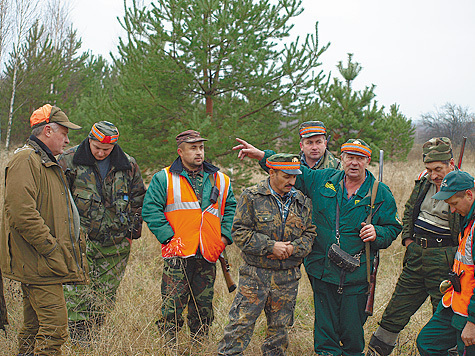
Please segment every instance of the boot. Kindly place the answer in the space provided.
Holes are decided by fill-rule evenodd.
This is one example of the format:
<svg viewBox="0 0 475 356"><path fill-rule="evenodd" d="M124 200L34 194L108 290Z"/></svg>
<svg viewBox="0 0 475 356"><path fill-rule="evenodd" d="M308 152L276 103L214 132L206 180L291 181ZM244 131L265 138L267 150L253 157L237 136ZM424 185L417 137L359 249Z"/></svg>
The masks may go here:
<svg viewBox="0 0 475 356"><path fill-rule="evenodd" d="M368 346L368 350L366 354L366 356L386 356L390 355L394 348L394 345L390 345L386 344L381 341L373 334L371 338Z"/></svg>

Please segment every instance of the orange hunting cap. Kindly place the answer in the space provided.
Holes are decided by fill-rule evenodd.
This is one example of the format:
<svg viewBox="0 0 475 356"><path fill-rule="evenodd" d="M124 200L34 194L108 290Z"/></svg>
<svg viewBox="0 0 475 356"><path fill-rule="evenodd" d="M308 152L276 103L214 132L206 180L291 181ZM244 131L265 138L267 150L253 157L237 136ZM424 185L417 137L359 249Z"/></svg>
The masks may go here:
<svg viewBox="0 0 475 356"><path fill-rule="evenodd" d="M55 106L51 106L50 104L46 104L33 112L30 118L30 127L34 128L51 123L56 123L63 126L73 130L81 129L81 126L75 124L71 122L63 111L59 108Z"/></svg>

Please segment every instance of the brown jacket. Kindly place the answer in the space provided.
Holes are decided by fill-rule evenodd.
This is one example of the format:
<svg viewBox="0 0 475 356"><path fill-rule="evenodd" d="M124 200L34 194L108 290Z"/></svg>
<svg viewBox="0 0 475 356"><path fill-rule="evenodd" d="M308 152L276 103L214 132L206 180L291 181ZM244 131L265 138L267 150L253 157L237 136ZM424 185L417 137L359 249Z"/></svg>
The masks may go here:
<svg viewBox="0 0 475 356"><path fill-rule="evenodd" d="M4 276L8 278L29 284L51 284L73 282L82 284L87 282L87 261L85 257L85 242L83 236L76 238L74 230L73 217L73 212L71 207L69 190L61 167L49 157L37 142L29 139L26 145L17 150L5 170L5 199L3 220L5 225L0 229L0 251L1 269Z"/></svg>

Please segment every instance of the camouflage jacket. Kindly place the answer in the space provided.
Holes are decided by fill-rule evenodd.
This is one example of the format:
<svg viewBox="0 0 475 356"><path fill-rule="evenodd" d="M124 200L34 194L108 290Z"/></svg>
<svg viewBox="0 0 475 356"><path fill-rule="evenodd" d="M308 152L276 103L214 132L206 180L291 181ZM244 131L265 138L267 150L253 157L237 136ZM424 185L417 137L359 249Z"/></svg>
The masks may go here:
<svg viewBox="0 0 475 356"><path fill-rule="evenodd" d="M310 200L299 191L290 205L287 219L284 227L278 205L268 187L268 180L264 180L257 185L246 189L241 195L237 206L233 224L232 235L236 244L242 251L242 256L245 262L253 266L272 269L288 269L292 267L299 266L311 250L315 235L315 227L312 223L312 205ZM291 241L294 248L292 256L284 260L273 260L266 257L271 254L276 241Z"/></svg>
<svg viewBox="0 0 475 356"><path fill-rule="evenodd" d="M413 238L414 232L414 223L419 216L421 205L432 183L426 173L421 179L416 180L414 188L408 200L405 205L405 209L402 221L403 223L403 230L401 236L403 246L404 244L404 240L408 238ZM458 237L460 230L460 215L456 213L452 213L449 208L448 217L449 225L454 246L458 246Z"/></svg>
<svg viewBox="0 0 475 356"><path fill-rule="evenodd" d="M110 169L103 181L95 159L90 150L89 142L87 137L80 145L70 148L59 157L59 162L68 177L71 190L81 218L81 225L86 229L89 239L101 242L105 246L116 244L126 238L140 238L141 228L142 223L141 212L144 196L146 191L139 168L134 158L126 154L117 144L110 154Z"/></svg>
<svg viewBox="0 0 475 356"><path fill-rule="evenodd" d="M332 168L337 169L341 169L340 160L335 157L328 149L326 149L324 155L320 161L312 167L311 168L315 170L320 169ZM311 167L309 167L306 161L305 156L303 152L301 152L301 164L309 168Z"/></svg>

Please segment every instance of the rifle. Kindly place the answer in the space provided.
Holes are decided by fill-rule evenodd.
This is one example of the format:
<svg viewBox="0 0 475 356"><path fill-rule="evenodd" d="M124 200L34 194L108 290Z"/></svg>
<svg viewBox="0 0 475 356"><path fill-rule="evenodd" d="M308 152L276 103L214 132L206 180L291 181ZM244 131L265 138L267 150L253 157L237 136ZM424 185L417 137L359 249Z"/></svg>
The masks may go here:
<svg viewBox="0 0 475 356"><path fill-rule="evenodd" d="M225 278L229 293L233 292L237 287L236 286L235 282L234 282L230 273L230 267L226 252L225 249L219 257L219 261L220 261L224 277Z"/></svg>
<svg viewBox="0 0 475 356"><path fill-rule="evenodd" d="M463 136L462 144L460 153L459 158L459 160L457 166L460 170L461 169L462 161L464 153L465 146L467 138L468 137Z"/></svg>
<svg viewBox="0 0 475 356"><path fill-rule="evenodd" d="M377 251L374 259L373 266L373 270L370 276L369 281L368 294L367 301L365 309L365 313L369 316L373 316L374 299L375 295L375 291L377 271L379 266L379 251ZM383 167L384 151L380 149L379 169L379 173L378 180L381 182L383 179ZM371 263L368 260L367 263Z"/></svg>

